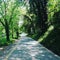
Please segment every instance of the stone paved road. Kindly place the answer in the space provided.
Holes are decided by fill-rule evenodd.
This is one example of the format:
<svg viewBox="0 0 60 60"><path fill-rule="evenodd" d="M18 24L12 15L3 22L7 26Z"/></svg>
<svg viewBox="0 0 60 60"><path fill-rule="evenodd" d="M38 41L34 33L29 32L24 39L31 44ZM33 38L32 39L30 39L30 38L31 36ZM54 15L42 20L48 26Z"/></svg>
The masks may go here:
<svg viewBox="0 0 60 60"><path fill-rule="evenodd" d="M17 43L15 46L15 48L14 46L10 53L6 55L6 58L0 60L60 60L60 57L56 55L44 47L36 41L35 41L32 39L28 37L21 37L21 38Z"/></svg>

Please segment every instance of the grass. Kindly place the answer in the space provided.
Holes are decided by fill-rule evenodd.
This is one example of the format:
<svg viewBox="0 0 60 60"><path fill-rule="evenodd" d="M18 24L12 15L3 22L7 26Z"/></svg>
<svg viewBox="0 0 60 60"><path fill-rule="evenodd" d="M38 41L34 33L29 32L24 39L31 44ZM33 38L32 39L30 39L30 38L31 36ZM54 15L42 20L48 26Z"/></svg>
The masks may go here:
<svg viewBox="0 0 60 60"><path fill-rule="evenodd" d="M16 39L12 39L11 37L9 42L8 40L7 42L6 37L1 37L0 40L0 48L2 46L6 46L10 44L15 42Z"/></svg>
<svg viewBox="0 0 60 60"><path fill-rule="evenodd" d="M0 46L2 46L6 44L6 37L1 37L0 40Z"/></svg>

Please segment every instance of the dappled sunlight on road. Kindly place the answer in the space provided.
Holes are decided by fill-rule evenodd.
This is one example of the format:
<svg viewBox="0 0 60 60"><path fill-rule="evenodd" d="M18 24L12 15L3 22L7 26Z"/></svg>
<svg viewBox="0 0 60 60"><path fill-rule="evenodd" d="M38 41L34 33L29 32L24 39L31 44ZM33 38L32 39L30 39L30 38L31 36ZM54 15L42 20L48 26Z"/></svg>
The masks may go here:
<svg viewBox="0 0 60 60"><path fill-rule="evenodd" d="M21 37L21 40L14 51L13 52L8 58L8 60L60 60L60 58L56 56L48 50L41 45L37 42L30 38L26 37Z"/></svg>
<svg viewBox="0 0 60 60"><path fill-rule="evenodd" d="M10 52L7 56L9 56L4 60L60 60L60 57L59 57L50 51L48 50L36 41L35 42L32 38L26 37L21 37L21 39L20 39L15 47L12 48L14 48L11 54Z"/></svg>

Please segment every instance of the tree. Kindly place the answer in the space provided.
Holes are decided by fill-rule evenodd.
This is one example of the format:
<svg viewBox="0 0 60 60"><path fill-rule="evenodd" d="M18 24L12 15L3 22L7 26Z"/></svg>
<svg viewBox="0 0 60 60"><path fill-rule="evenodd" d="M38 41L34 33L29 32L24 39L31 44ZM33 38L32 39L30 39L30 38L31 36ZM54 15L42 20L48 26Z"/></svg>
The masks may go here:
<svg viewBox="0 0 60 60"><path fill-rule="evenodd" d="M33 1L29 0L30 6L30 12L36 15L36 27L40 28L39 29L39 31L40 29L43 34L46 30L48 25L47 22L47 0L42 0L36 1L38 0L31 0Z"/></svg>
<svg viewBox="0 0 60 60"><path fill-rule="evenodd" d="M24 16L26 23L23 23L26 25L24 26L26 30L27 27L27 30L28 34L34 34L35 33L35 29L33 17L34 16L33 13L31 17L30 14L28 14L24 15Z"/></svg>
<svg viewBox="0 0 60 60"><path fill-rule="evenodd" d="M27 9L27 14L25 15L24 16L26 19L25 20L27 20L27 23L28 24L27 27L25 29L27 29L26 31L28 31L28 34L35 35L36 34L40 36L40 33L42 35L43 33L45 33L46 30L47 30L48 27L48 23L47 22L48 22L48 15L47 15L47 3L48 1L47 0L39 0L37 1L37 0L28 0L28 1L26 1L26 5L28 8L26 8ZM26 27L26 23L24 23ZM28 4L28 3L30 3ZM27 28L28 27L28 29ZM33 32L32 32L33 31ZM32 34L33 33L33 34Z"/></svg>
<svg viewBox="0 0 60 60"><path fill-rule="evenodd" d="M19 15L19 13L17 13L17 12L19 12L20 9L19 9L19 1L18 0L13 0L13 1L12 0L0 0L0 22L4 27L5 28L5 32L6 32L6 39L7 39L7 41L10 41L9 34L10 34L10 25L11 25L12 20L14 20L15 17L17 17ZM15 13L16 12L16 13Z"/></svg>

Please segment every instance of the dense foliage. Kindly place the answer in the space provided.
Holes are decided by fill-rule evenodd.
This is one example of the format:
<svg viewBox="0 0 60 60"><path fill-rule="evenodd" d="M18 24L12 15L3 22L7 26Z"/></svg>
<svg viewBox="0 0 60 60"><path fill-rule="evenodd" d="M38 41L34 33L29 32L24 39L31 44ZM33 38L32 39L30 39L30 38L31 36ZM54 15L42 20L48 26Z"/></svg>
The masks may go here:
<svg viewBox="0 0 60 60"><path fill-rule="evenodd" d="M19 28L18 23L19 22L19 16L20 16L20 6L21 6L21 4L24 5L21 3L21 1L18 0L14 0L12 1L12 0L0 0L0 24L1 25L0 28L1 28L1 31L0 32L2 33L0 35L1 35L1 38L4 38L5 37L5 39L4 40L7 40L9 42L10 41L10 38L12 38L13 37L14 31L16 34L18 39L18 28ZM2 43L0 42L1 44L0 45L4 43ZM2 40L3 41L3 39ZM21 4L20 3L21 3ZM3 28L2 28L3 27ZM11 37L12 36L12 37Z"/></svg>
<svg viewBox="0 0 60 60"><path fill-rule="evenodd" d="M24 15L25 19L25 21L23 25L24 29L25 27L24 31L28 33L28 35L37 40L40 40L38 41L42 43L42 44L56 53L60 55L59 51L60 53L60 46L59 48L60 43L59 45L60 40L59 36L60 38L60 1L58 0L37 0L39 1L35 0L29 0L29 9L26 10L28 11L26 15Z"/></svg>
<svg viewBox="0 0 60 60"><path fill-rule="evenodd" d="M29 36L37 40L42 43L42 44L56 53L60 55L60 49L59 44L60 46L59 42L60 42L59 36L60 38L60 0L0 0L0 45L4 45L8 43L7 42L11 41L13 38L17 38L19 37L19 33L20 33L24 32L28 34L28 36Z"/></svg>

